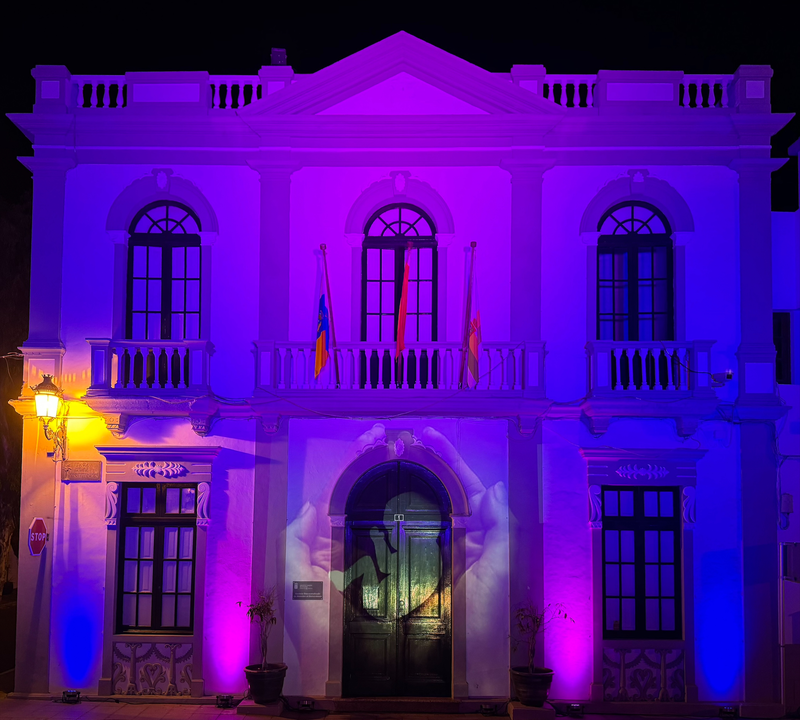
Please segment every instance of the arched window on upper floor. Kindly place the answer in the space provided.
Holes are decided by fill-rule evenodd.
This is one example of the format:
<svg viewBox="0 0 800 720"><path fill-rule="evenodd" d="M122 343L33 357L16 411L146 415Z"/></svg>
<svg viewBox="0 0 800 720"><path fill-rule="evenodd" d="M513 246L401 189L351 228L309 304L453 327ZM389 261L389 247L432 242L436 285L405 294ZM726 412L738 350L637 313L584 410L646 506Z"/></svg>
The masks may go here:
<svg viewBox="0 0 800 720"><path fill-rule="evenodd" d="M196 213L185 205L170 201L156 201L141 209L131 222L127 270L126 336L130 339L153 340L181 340L199 339L201 331L201 256L200 221Z"/></svg>
<svg viewBox="0 0 800 720"><path fill-rule="evenodd" d="M401 300L405 255L409 242L412 247L409 266L409 278L406 329L406 340L410 342L436 341L438 337L438 258L435 226L431 218L420 208L407 203L397 203L383 207L372 215L365 225L362 261L361 341L391 342L396 340L398 308Z"/></svg>
<svg viewBox="0 0 800 720"><path fill-rule="evenodd" d="M612 207L604 213L598 224L597 271L597 336L599 340L629 341L674 340L674 292L673 249L670 226L664 214L651 204L637 201L626 201Z"/></svg>

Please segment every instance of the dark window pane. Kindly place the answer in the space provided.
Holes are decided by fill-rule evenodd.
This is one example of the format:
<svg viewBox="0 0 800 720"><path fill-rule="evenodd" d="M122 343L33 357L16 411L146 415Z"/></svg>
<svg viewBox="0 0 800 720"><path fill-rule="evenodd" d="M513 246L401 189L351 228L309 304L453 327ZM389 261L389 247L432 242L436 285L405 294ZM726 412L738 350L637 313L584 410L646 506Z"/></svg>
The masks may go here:
<svg viewBox="0 0 800 720"><path fill-rule="evenodd" d="M645 602L646 626L646 631L658 631L660 628L659 613L659 599L647 599Z"/></svg>
<svg viewBox="0 0 800 720"><path fill-rule="evenodd" d="M186 247L177 247L172 249L172 278L185 278L185 263Z"/></svg>
<svg viewBox="0 0 800 720"><path fill-rule="evenodd" d="M644 283L640 281L638 288L638 295L639 313L650 313L652 310L652 287L650 282L646 282Z"/></svg>
<svg viewBox="0 0 800 720"><path fill-rule="evenodd" d="M623 599L621 603L622 605L622 630L626 631L635 630L636 615L635 612L635 599Z"/></svg>
<svg viewBox="0 0 800 720"><path fill-rule="evenodd" d="M654 277L663 279L667 278L668 273L667 266L667 256L668 248L661 246L663 247L657 247L653 249L654 255Z"/></svg>
<svg viewBox="0 0 800 720"><path fill-rule="evenodd" d="M659 493L660 505L660 513L661 517L673 517L673 493L669 491L663 491Z"/></svg>
<svg viewBox="0 0 800 720"><path fill-rule="evenodd" d="M617 599L606 599L606 630L620 630L620 601Z"/></svg>
<svg viewBox="0 0 800 720"><path fill-rule="evenodd" d="M161 278L161 247L151 246L148 249L148 276L151 278Z"/></svg>
<svg viewBox="0 0 800 720"><path fill-rule="evenodd" d="M201 251L199 247L188 247L186 250L187 257L186 258L186 278L200 278L200 253Z"/></svg>
<svg viewBox="0 0 800 720"><path fill-rule="evenodd" d="M612 563L606 565L605 573L606 593L607 597L615 597L620 595L620 565Z"/></svg>
<svg viewBox="0 0 800 720"><path fill-rule="evenodd" d="M621 566L622 570L622 596L631 597L635 595L635 566L631 564L625 564Z"/></svg>
<svg viewBox="0 0 800 720"><path fill-rule="evenodd" d="M598 252L598 259L599 263L598 272L598 280L613 280L613 257L612 253L606 252Z"/></svg>
<svg viewBox="0 0 800 720"><path fill-rule="evenodd" d="M147 246L133 246L133 276L142 278L146 276L147 270Z"/></svg>
<svg viewBox="0 0 800 720"><path fill-rule="evenodd" d="M620 515L627 517L633 516L634 508L634 504L633 491L620 491Z"/></svg>
<svg viewBox="0 0 800 720"><path fill-rule="evenodd" d="M674 596L674 565L670 564L661 565L661 590L660 594L665 597L670 597Z"/></svg>
<svg viewBox="0 0 800 720"><path fill-rule="evenodd" d="M604 530L605 540L605 560L608 562L619 562L619 535L618 531Z"/></svg>
<svg viewBox="0 0 800 720"><path fill-rule="evenodd" d="M661 562L668 563L674 562L674 535L673 531L661 531Z"/></svg>
<svg viewBox="0 0 800 720"><path fill-rule="evenodd" d="M627 252L614 252L614 278L618 280L626 280L628 277L628 256Z"/></svg>
<svg viewBox="0 0 800 720"><path fill-rule="evenodd" d="M609 517L618 516L618 491L604 491L604 512L605 516Z"/></svg>
<svg viewBox="0 0 800 720"><path fill-rule="evenodd" d="M621 562L630 563L634 562L635 556L634 544L635 540L635 533L631 530L624 530L620 532L621 538Z"/></svg>
<svg viewBox="0 0 800 720"><path fill-rule="evenodd" d="M645 531L644 535L645 537L645 562L650 563L656 563L659 561L658 552L658 531Z"/></svg>
<svg viewBox="0 0 800 720"><path fill-rule="evenodd" d="M644 512L646 517L658 517L658 493L654 491L644 491Z"/></svg>
<svg viewBox="0 0 800 720"><path fill-rule="evenodd" d="M675 607L674 600L670 599L664 599L661 601L662 615L662 625L661 629L665 631L670 631L675 629Z"/></svg>
<svg viewBox="0 0 800 720"><path fill-rule="evenodd" d="M659 566L655 564L645 564L645 592L646 596L659 596Z"/></svg>
<svg viewBox="0 0 800 720"><path fill-rule="evenodd" d="M649 249L644 249L639 251L638 256L638 269L639 279L651 278L651 271L652 255Z"/></svg>

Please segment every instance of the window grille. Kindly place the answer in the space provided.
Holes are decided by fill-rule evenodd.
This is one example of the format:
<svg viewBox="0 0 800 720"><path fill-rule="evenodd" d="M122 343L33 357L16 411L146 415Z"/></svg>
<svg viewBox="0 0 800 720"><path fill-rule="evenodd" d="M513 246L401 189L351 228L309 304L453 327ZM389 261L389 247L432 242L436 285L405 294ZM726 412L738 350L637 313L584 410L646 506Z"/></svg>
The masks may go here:
<svg viewBox="0 0 800 720"><path fill-rule="evenodd" d="M200 222L196 214L186 206L168 201L157 201L139 211L130 226L127 284L127 313L126 334L129 339L154 340L200 339L201 328L201 269Z"/></svg>
<svg viewBox="0 0 800 720"><path fill-rule="evenodd" d="M191 633L193 628L196 531L196 486L181 484L127 484L123 485L119 543L117 623L117 632L137 632L177 634Z"/></svg>
<svg viewBox="0 0 800 720"><path fill-rule="evenodd" d="M670 227L666 218L655 206L640 202L626 202L614 206L605 213L598 224L597 279L597 337L601 340L620 340L643 341L674 339L673 286L673 252Z"/></svg>
<svg viewBox="0 0 800 720"><path fill-rule="evenodd" d="M681 549L679 500L678 487L602 486L603 500L603 637L609 639L619 638L642 639L647 638L678 639L682 637L681 592Z"/></svg>
<svg viewBox="0 0 800 720"><path fill-rule="evenodd" d="M393 342L397 336L397 316L401 297L406 248L411 244L406 330L406 339L412 341L437 341L438 258L434 224L430 217L421 209L408 204L398 203L383 208L374 214L366 224L362 255L361 341Z"/></svg>

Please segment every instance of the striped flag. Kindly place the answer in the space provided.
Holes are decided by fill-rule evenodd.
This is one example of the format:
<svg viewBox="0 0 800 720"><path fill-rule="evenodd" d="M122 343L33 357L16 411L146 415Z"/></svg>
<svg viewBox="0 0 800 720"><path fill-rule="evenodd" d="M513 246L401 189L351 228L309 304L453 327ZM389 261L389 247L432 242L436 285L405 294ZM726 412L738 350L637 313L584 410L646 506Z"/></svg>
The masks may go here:
<svg viewBox="0 0 800 720"><path fill-rule="evenodd" d="M480 345L482 341L481 322L478 300L476 268L476 243L472 241L465 286L465 308L460 379L461 387L475 388L479 380L479 360Z"/></svg>
<svg viewBox="0 0 800 720"><path fill-rule="evenodd" d="M410 269L410 256L413 245L409 242L405 255L404 270L400 303L398 310L397 323L396 358L399 358L403 349L405 349L405 333L408 297L408 289Z"/></svg>
<svg viewBox="0 0 800 720"><path fill-rule="evenodd" d="M329 346L333 346L334 354L334 363L336 384L338 388L340 380L339 376L338 359L336 355L336 347L335 326L333 318L333 310L327 264L326 245L321 243L320 248L322 254L323 270L320 281L317 332L315 350L315 379L319 377L329 358Z"/></svg>

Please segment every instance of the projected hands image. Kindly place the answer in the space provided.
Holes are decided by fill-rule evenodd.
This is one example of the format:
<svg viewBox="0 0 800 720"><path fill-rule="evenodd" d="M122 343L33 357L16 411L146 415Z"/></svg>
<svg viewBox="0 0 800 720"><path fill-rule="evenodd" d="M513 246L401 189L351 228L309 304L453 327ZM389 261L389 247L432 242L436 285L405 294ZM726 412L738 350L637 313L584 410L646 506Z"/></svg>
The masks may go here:
<svg viewBox="0 0 800 720"><path fill-rule="evenodd" d="M378 422L350 443L345 455L313 463L318 485L306 466L303 483L314 488L287 527L287 580L322 581L326 588L344 593L345 645L348 641L348 618L369 624L371 632L380 624L391 635L412 634L440 638L446 645L428 661L450 666L451 602L453 589L465 587L468 607L472 607L468 645L473 648L476 666L487 666L503 657L508 624L500 606L508 583L508 549L504 529L507 517L507 492L504 482L484 483L444 432L427 425L416 438L404 432L405 444L422 445L452 468L461 481L471 514L462 520L461 574L452 576L453 541L450 500L441 480L420 465L405 461L403 440L387 440L386 427ZM287 597L286 640L299 658L318 655L329 639L329 607L309 602L293 602ZM343 469L359 456L376 447L390 447L396 441L391 461L369 469L355 484L348 495L344 547L334 538L332 545L329 512L330 497ZM312 669L302 662L305 683L324 685L326 669L322 663Z"/></svg>

